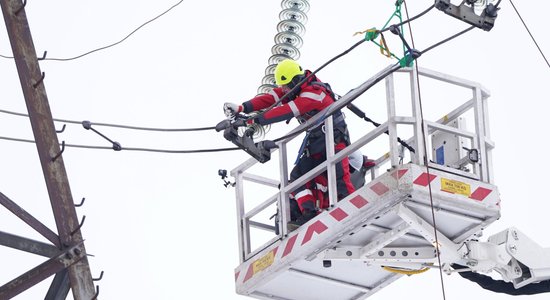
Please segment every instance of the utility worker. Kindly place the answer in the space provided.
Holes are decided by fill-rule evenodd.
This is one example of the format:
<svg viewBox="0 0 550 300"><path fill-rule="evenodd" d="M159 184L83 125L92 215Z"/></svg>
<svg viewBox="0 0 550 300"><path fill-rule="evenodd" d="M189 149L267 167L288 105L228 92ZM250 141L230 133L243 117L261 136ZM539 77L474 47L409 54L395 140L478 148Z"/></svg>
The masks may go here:
<svg viewBox="0 0 550 300"><path fill-rule="evenodd" d="M283 97L282 103L248 121L264 125L289 120L294 116L301 124L332 104L335 100L329 85L321 82L314 76L309 77L312 72L304 69L295 61L290 59L285 59L276 66L274 74L277 87L268 93L260 95L239 105L232 103L224 103L224 111L235 114L240 112L249 113L267 108ZM320 125L309 130L304 141L304 150L299 155L299 159L290 175L290 181L294 181L326 160L325 139L324 126L322 122ZM316 204L316 199L312 190L315 184L313 180L293 191L292 197L296 200L302 215L289 223L289 229L294 230L316 216L318 212L318 208ZM336 164L336 174L338 199L344 198L355 190L350 178L348 157ZM342 113L338 111L332 115L334 127L334 138L335 152L340 151L350 144L349 133ZM293 90L296 86L307 78L297 89ZM289 92L292 93L283 98Z"/></svg>
<svg viewBox="0 0 550 300"><path fill-rule="evenodd" d="M359 149L348 156L350 177L352 183L355 189L359 189L364 185L366 181L365 177L368 170L375 166L375 161L363 155ZM315 177L309 184L311 187L314 197L317 201L317 207L321 209L325 209L329 207L328 184L327 173L325 172ZM295 211L293 215L297 215Z"/></svg>

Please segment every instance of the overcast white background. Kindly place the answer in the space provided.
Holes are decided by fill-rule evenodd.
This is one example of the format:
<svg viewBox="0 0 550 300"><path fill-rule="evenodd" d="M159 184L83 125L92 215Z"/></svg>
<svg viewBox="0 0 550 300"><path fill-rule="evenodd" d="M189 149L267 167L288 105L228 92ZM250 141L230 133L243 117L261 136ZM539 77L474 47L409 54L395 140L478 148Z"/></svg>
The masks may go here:
<svg viewBox="0 0 550 300"><path fill-rule="evenodd" d="M245 299L234 292L234 269L238 264L234 191L224 187L217 173L218 169L232 169L249 157L241 151L200 154L176 154L67 148L63 157L75 203L86 197L85 206L76 209L80 217L86 215L83 232L92 273L95 277L106 271L100 283L100 299ZM44 61L39 64L46 75L44 82L54 118L162 128L182 128L212 126L223 119L222 104L227 101L242 102L254 96L267 66L281 8L279 0L208 1L188 0L114 47L68 62ZM427 53L417 61L420 66L478 82L492 92L489 100L491 135L497 146L493 152L495 177L502 198L502 218L488 228L486 236L514 225L543 246L550 246L547 159L549 141L547 136L550 71L509 2L504 0L494 30L487 32L477 29ZM60 1L28 1L26 11L38 56L47 51L50 58L68 58L116 42L140 25L178 2L166 0ZM394 1L311 1L300 63L307 68L314 69L360 40L352 33L372 27L381 27L394 10ZM51 228L55 226L35 145L0 140L0 191ZM220 134L213 131L194 133L143 132L103 127L95 128L126 147L181 150L232 147ZM319 73L321 79L329 82L341 94L360 84L392 62L382 56L373 44L366 43ZM443 299L438 271L434 270L423 274L403 278L374 295L370 299ZM427 15L412 23L415 46L421 50L469 26L434 9ZM26 107L13 60L0 58L0 109L26 113ZM535 0L514 2L546 55L550 53L547 17L549 1ZM42 262L44 258L2 247L0 251L0 284L7 282ZM445 299L508 299L512 297L486 291L456 275L444 275ZM0 113L0 136L33 140L29 119ZM67 129L57 137L71 144L110 146L101 137L76 125L67 124ZM43 241L42 237L0 206L0 230ZM448 89L432 90L421 81L421 91L437 96L424 104L427 110L450 111L456 106L446 103ZM15 299L43 299L50 283L50 279L20 295ZM0 22L0 54L12 56L5 26ZM416 15L434 3L430 0L409 1L409 15ZM277 124L268 137L276 138L297 124ZM373 126L358 121L352 131L371 130ZM358 105L368 113L370 99L366 98ZM514 299L548 299L549 294ZM383 115L372 118L383 123Z"/></svg>

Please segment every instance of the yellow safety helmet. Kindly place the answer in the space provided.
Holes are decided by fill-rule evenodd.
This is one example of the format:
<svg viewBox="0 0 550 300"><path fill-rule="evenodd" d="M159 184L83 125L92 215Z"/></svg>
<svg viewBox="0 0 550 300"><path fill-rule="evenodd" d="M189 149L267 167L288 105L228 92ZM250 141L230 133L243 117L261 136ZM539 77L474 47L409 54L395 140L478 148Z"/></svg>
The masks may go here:
<svg viewBox="0 0 550 300"><path fill-rule="evenodd" d="M303 75L304 71L300 65L295 61L291 59L285 59L278 63L275 69L274 73L275 79L277 85L282 86L287 84L291 82L293 78L297 75Z"/></svg>

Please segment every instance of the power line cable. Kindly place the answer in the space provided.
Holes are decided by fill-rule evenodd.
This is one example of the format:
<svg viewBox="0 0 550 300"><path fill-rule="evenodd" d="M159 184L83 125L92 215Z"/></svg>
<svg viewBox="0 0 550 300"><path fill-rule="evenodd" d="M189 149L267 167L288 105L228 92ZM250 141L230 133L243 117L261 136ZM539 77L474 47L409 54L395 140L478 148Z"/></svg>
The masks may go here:
<svg viewBox="0 0 550 300"><path fill-rule="evenodd" d="M97 123L93 122L92 124L96 126L100 126L111 127L129 129L135 130L150 131L176 132L183 132L200 131L211 130L215 129L215 126L209 127L184 128L160 128L142 127L123 125L112 124L106 123Z"/></svg>
<svg viewBox="0 0 550 300"><path fill-rule="evenodd" d="M215 126L193 128L175 129L140 127L134 126L103 123L92 123L93 125L100 126L113 127L137 130L152 131L179 132L198 131L211 130L215 129ZM367 40L363 39L343 52L337 55L312 72L309 76L305 78L290 91L282 97L278 101L268 108L264 110L264 112L279 104L290 94L302 84L317 73L336 60L347 54L354 49ZM161 14L138 27L122 40L114 44L93 50L79 56L68 59L45 58L45 60L72 60L83 56L115 45L123 41L142 27L160 17L184 1L182 0L177 3ZM398 26L408 23L424 15L434 8L434 5L431 6L419 14L395 25ZM55 121L76 124L83 124L79 121L60 119L52 119ZM0 112L15 115L28 117L28 115L0 109ZM379 31L381 33L390 29L386 28Z"/></svg>
<svg viewBox="0 0 550 300"><path fill-rule="evenodd" d="M47 58L45 57L38 60L62 61L68 61L75 60L93 53L99 51L104 50L117 45L123 42L136 32L148 24L156 20L164 15L179 5L184 1L181 0L160 14L139 26L126 36L122 39L117 42L111 44L106 46L100 47L82 54L80 55L69 58ZM13 59L13 57L2 55L0 53L0 57L9 59Z"/></svg>
<svg viewBox="0 0 550 300"><path fill-rule="evenodd" d="M534 43L543 58L550 69L550 64L548 60L546 58L543 52L539 46L536 40L527 26L522 17L516 8L512 0L509 0L513 8L520 19L524 26Z"/></svg>
<svg viewBox="0 0 550 300"><path fill-rule="evenodd" d="M420 55L426 53L426 52L435 48L471 30L475 26L472 26L456 34L452 35L452 36L434 44L426 48L426 50L417 52ZM371 88L375 84L379 82L379 81L402 67L399 61L394 65L386 72L377 77L365 91ZM274 140L276 142L290 138L296 136L309 129L319 124L315 123L311 123L300 130L288 134ZM324 115L319 122L331 116L335 111L331 114ZM344 101L346 105L350 103L356 98L352 99L348 99ZM413 52L408 55L413 55Z"/></svg>
<svg viewBox="0 0 550 300"><path fill-rule="evenodd" d="M241 148L199 149L201 150L169 150L159 149L137 148L122 148L119 144L116 151L126 150L160 152L173 153L191 153L210 152L236 150ZM171 129L151 128L112 124L104 123L93 123L94 125L115 127L140 130L165 131L191 131L215 129L215 127L190 128L186 129ZM337 59L347 54L362 43L367 40L363 39L355 44L354 45L325 63L311 74L295 87L296 88L316 73ZM295 136L316 125L317 124L311 124L296 132L291 133L274 140L275 142ZM429 47L424 51L419 53L424 53L468 31L473 28L465 30ZM400 68L400 64L397 63L385 73L375 79L371 86L375 84L388 75ZM430 7L418 15L412 18L410 18L392 27L409 23L410 27L410 22L422 16L435 7L432 4ZM84 125L85 122L92 126L92 122L86 121L82 122L62 119L53 119L54 121ZM115 149L110 147L100 147L80 145L71 145L67 144L66 146L73 147L91 148L98 149ZM0 112L7 113L15 115L28 117L28 115L4 110L0 110ZM291 91L283 96L275 105L281 102ZM0 139L7 139L21 141L23 140L0 137ZM165 13L182 2L181 1L165 12ZM387 28L380 31L381 32L391 29ZM331 115L328 115L323 117L326 118ZM350 102L354 99L346 101ZM410 53L411 57L414 54Z"/></svg>
<svg viewBox="0 0 550 300"><path fill-rule="evenodd" d="M464 30L453 35L431 46L422 51L422 54L424 54L429 51L451 40L471 30L475 28L475 26L471 26L468 28L464 29ZM410 28L410 23L409 26Z"/></svg>
<svg viewBox="0 0 550 300"><path fill-rule="evenodd" d="M219 148L205 149L183 150L179 150L157 149L148 148L126 147L122 147L122 145L118 151L128 151L149 152L179 154L207 153L214 152L220 152L238 150L241 149L236 147L230 148ZM101 146L94 146L88 145L72 144L64 143L64 146L67 147L87 149L100 150L113 150L113 147ZM34 140L15 138L0 136L0 140L4 140L16 142L31 143L35 143Z"/></svg>
<svg viewBox="0 0 550 300"><path fill-rule="evenodd" d="M165 128L143 127L125 125L106 123L102 123L90 122L92 125L97 126L120 128L136 130L149 131L174 132L183 132L198 131L211 130L216 128L214 127L207 127L185 128ZM89 121L77 121L73 120L63 119L54 118L53 120L57 122L82 125L83 123ZM29 117L29 115L27 114L0 109L0 113L15 115L16 116Z"/></svg>

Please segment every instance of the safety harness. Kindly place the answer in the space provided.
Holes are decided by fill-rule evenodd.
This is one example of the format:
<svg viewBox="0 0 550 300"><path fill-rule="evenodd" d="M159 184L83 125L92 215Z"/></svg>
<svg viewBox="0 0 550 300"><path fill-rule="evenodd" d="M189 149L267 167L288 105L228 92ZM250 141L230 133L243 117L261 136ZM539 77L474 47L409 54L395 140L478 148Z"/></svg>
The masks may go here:
<svg viewBox="0 0 550 300"><path fill-rule="evenodd" d="M300 147L295 164L298 163L303 155L308 156L314 153L322 153L325 148L325 127L323 123L325 119L324 117L318 119L317 123L312 127L306 131L306 134ZM346 116L339 110L332 115L333 121L334 141L335 145L343 142L347 145L351 143L347 126L344 120ZM307 84L321 88L330 95L331 98L335 101L337 100L335 94L328 83L321 82L314 76L312 81ZM296 118L299 123L304 123L319 112L318 110L314 110Z"/></svg>

